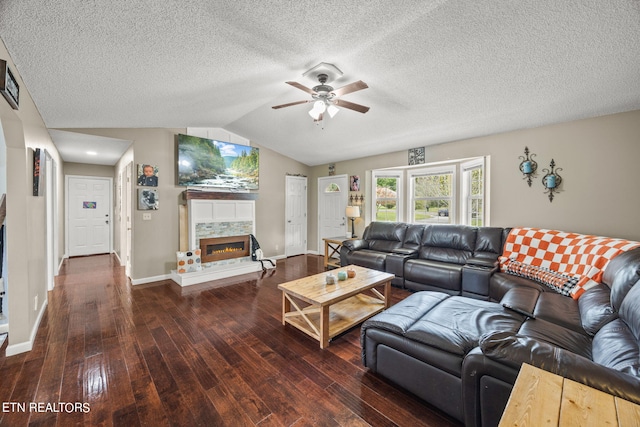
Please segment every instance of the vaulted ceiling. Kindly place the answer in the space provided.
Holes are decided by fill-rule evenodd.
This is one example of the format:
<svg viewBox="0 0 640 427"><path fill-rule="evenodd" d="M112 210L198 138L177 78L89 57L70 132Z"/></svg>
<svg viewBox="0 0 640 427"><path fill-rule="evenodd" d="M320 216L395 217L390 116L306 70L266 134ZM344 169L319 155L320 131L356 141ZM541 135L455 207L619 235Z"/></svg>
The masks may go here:
<svg viewBox="0 0 640 427"><path fill-rule="evenodd" d="M309 165L315 165L472 137L626 111L640 109L640 2L636 0L601 1L509 0L292 1L128 0L91 1L81 0L1 0L0 5L0 35L49 129L68 128L221 127ZM307 94L283 82L292 80L311 88L318 82L301 74L321 62L334 63L344 74L332 83L335 88L362 79L370 88L346 95L344 99L371 107L365 114L344 109L318 127L309 116L310 103L276 110L271 106L309 98Z"/></svg>

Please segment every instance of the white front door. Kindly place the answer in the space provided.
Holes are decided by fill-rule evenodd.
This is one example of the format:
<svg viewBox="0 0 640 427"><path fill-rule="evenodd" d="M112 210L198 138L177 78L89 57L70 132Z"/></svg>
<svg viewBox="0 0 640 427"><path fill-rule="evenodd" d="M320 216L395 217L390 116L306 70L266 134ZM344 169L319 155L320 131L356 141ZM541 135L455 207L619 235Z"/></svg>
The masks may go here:
<svg viewBox="0 0 640 427"><path fill-rule="evenodd" d="M107 253L111 252L110 238L111 234L111 222L110 218L111 204L111 178L87 177L76 177L68 176L67 181L67 217L68 245L67 252L69 256L77 256Z"/></svg>
<svg viewBox="0 0 640 427"><path fill-rule="evenodd" d="M285 256L293 256L306 253L307 245L307 178L295 176L286 176L286 193L285 208L286 212L285 235Z"/></svg>
<svg viewBox="0 0 640 427"><path fill-rule="evenodd" d="M324 242L322 239L326 237L346 237L347 226L346 215L346 210L348 195L348 175L333 176L318 178L318 226L319 224L318 236L319 253L324 255Z"/></svg>

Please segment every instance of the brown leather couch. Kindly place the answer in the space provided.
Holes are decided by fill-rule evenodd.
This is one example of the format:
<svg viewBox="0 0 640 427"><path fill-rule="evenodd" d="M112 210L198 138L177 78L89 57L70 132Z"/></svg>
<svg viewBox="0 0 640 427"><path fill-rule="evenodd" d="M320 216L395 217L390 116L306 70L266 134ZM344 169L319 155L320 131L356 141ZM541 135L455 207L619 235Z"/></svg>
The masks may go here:
<svg viewBox="0 0 640 427"><path fill-rule="evenodd" d="M555 293L549 288L531 280L499 272L493 263L501 251L495 252L500 239L500 249L508 230L445 226L450 238L425 237L424 233L445 231L439 226L423 226L420 246L412 255L404 255L402 283L412 290L421 287L430 290L416 292L384 312L366 321L361 328L362 360L371 372L382 375L469 426L497 426L522 363L528 363L640 404L640 286L633 286L640 283L640 249L631 250L614 258L606 268L602 284L587 291L577 300ZM380 266L387 267L389 252ZM351 259L346 248L343 262Z"/></svg>

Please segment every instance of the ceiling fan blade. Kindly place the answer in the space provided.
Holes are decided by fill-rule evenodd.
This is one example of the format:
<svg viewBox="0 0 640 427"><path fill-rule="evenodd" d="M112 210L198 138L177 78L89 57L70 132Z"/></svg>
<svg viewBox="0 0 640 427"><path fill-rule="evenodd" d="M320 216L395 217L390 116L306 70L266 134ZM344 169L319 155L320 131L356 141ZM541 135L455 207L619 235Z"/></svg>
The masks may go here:
<svg viewBox="0 0 640 427"><path fill-rule="evenodd" d="M296 105L312 102L314 100L305 100L301 101L298 101L290 103L278 105L276 106L272 106L273 109L277 109L291 106Z"/></svg>
<svg viewBox="0 0 640 427"><path fill-rule="evenodd" d="M369 111L370 107L365 106L347 101L339 99L334 101L335 105L337 105L341 107L353 110L361 113L365 113Z"/></svg>
<svg viewBox="0 0 640 427"><path fill-rule="evenodd" d="M319 114L318 119L314 119L314 123L322 122L324 113L320 113L320 116Z"/></svg>
<svg viewBox="0 0 640 427"><path fill-rule="evenodd" d="M340 96L357 91L368 88L367 84L360 80L360 81L355 82L344 86L333 91L333 92L336 96Z"/></svg>
<svg viewBox="0 0 640 427"><path fill-rule="evenodd" d="M286 83L303 91L309 94L314 95L316 94L316 92L309 88L299 83L292 81L288 81L284 83Z"/></svg>

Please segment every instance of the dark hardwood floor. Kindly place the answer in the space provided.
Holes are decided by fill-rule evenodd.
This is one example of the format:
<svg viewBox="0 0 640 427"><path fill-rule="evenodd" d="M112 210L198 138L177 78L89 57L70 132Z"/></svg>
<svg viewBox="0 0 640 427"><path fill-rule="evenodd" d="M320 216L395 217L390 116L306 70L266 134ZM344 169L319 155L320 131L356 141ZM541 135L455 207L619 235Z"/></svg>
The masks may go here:
<svg viewBox="0 0 640 427"><path fill-rule="evenodd" d="M276 287L280 283L323 271L321 257L311 255L294 257L277 262L277 269L260 275L181 288L170 281L132 287L113 255L66 259L50 298L32 351L10 357L0 354L0 426L70 426L74 425L159 426L298 426L315 425L430 426L455 426L459 424L391 383L367 371L361 364L358 326L334 340L327 349L321 350L318 343L295 329L281 325L281 293ZM393 287L392 298L395 303L408 293Z"/></svg>

